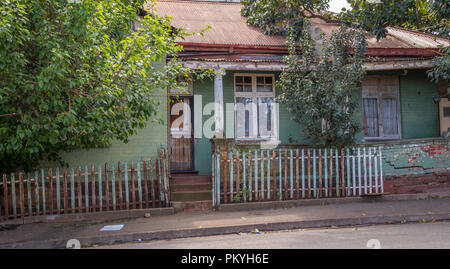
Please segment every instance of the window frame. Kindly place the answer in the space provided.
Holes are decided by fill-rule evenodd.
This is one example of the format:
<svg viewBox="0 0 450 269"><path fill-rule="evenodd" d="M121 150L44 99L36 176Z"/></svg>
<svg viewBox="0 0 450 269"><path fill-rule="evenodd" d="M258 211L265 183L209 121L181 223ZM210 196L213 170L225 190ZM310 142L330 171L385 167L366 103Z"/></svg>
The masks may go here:
<svg viewBox="0 0 450 269"><path fill-rule="evenodd" d="M370 76L366 76L363 82L362 93L362 106L363 120L364 118L364 99L377 99L378 132L378 136L374 137L364 136L363 141L380 140L395 140L402 139L401 113L400 102L400 97L399 80L398 76L368 75ZM383 108L383 99L396 99L397 125L397 135L385 135L384 131L383 120L384 113ZM372 83L372 85L367 85L370 80L375 81L376 79L376 92L365 90L365 87L374 87L375 83ZM390 80L394 84L386 86L385 82ZM392 87L392 89L388 89L387 91L383 91L381 87ZM365 130L364 121L363 123L363 133Z"/></svg>
<svg viewBox="0 0 450 269"><path fill-rule="evenodd" d="M259 141L278 140L279 136L278 119L279 114L278 107L275 102L276 91L275 88L275 74L265 73L234 73L233 81L234 97L234 102L235 106L234 113L234 129L235 139L241 141ZM238 137L237 132L237 117L236 102L237 98L251 98L253 104L258 105L258 98L273 98L275 104L273 108L274 113L273 122L273 136L265 137L258 137L258 133L257 135L252 137L250 128L254 128L251 130L258 130L259 126L258 122L257 117L253 117L253 120L250 120L250 125L254 125L251 127L249 126L250 137ZM239 76L252 78L252 92L236 92L236 77L240 77ZM272 79L272 92L257 92L257 76L269 77L273 78Z"/></svg>

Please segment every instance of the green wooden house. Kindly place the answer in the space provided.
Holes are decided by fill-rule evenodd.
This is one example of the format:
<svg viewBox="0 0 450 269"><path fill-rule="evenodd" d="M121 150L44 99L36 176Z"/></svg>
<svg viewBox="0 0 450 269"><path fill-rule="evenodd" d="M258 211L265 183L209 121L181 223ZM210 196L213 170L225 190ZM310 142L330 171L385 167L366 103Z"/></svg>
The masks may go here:
<svg viewBox="0 0 450 269"><path fill-rule="evenodd" d="M282 57L288 53L284 37L264 35L258 28L247 25L246 20L241 14L242 4L233 2L161 0L156 3L157 14L172 16L173 27L184 27L189 31L198 31L208 25L212 27L202 35L194 35L178 41L185 49L179 56L185 66L196 68L202 67L216 70L214 78L194 82L182 94L166 89L157 89L161 100L160 112L167 114L164 124L151 123L131 138L129 144L115 143L110 148L72 153L65 155L70 164L112 162L134 159L138 160L155 156L158 148L162 145L168 148L173 183L186 183L188 176L196 175L203 180L196 183L210 184L210 177L214 172L212 154L217 143L225 143L233 148L248 148L274 144L278 147L309 147L309 143L302 135L302 126L291 120L291 116L283 105L274 105L274 98L279 92L274 86L283 68ZM431 68L439 46L449 46L449 39L389 26L387 37L378 41L374 36L367 34L368 45L366 65L367 75L359 92L355 93L358 99L359 107L356 116L364 130L357 137L357 141L363 145L383 145L386 152L383 167L386 177L435 172L444 173L448 181L449 166L449 141L439 138L449 126L445 126L445 107L448 102L448 83L435 84L429 81L426 70ZM339 26L316 18L312 22L314 35L329 34ZM413 145L419 147L418 154L424 158L421 164L408 162L397 156ZM251 104L257 107L256 111L238 110L237 106ZM426 151L435 145L439 149L434 160ZM206 187L204 195L198 199L210 200L210 189Z"/></svg>

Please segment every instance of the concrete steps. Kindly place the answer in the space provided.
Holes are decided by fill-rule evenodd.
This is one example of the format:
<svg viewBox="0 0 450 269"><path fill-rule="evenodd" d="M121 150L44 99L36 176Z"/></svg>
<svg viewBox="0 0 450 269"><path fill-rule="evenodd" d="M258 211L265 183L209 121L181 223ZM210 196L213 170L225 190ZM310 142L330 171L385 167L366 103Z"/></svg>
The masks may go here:
<svg viewBox="0 0 450 269"><path fill-rule="evenodd" d="M187 208L191 209L197 207L204 208L204 203L209 204L211 203L212 189L211 177L207 175L199 175L196 173L181 173L179 174L172 174L170 185L171 193L171 199L172 203L177 203L177 207L182 209ZM195 202L201 202L196 204ZM186 205L180 203L185 203Z"/></svg>

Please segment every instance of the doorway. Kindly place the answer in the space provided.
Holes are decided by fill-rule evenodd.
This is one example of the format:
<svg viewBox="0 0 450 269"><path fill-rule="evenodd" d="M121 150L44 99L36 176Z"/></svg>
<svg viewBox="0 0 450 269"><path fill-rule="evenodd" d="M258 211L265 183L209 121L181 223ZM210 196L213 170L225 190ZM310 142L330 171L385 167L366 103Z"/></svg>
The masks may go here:
<svg viewBox="0 0 450 269"><path fill-rule="evenodd" d="M170 152L171 172L190 172L194 170L193 153L193 113L191 112L193 108L193 97L175 97L171 98L169 114L170 114L170 123L169 127L170 139Z"/></svg>

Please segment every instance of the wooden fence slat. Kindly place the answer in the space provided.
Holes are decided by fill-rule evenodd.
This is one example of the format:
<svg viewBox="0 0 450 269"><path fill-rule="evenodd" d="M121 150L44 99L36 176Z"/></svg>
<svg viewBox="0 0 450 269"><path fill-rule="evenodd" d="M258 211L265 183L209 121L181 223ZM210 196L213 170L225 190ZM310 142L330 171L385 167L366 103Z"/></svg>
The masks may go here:
<svg viewBox="0 0 450 269"><path fill-rule="evenodd" d="M335 180L336 184L335 185L336 193L337 197L340 197L339 180L339 153L337 147L335 150L335 164L336 168Z"/></svg>
<svg viewBox="0 0 450 269"><path fill-rule="evenodd" d="M144 184L145 198L145 202L146 208L149 208L149 196L148 181L148 177L146 161L144 159L143 162L143 178Z"/></svg>
<svg viewBox="0 0 450 269"><path fill-rule="evenodd" d="M277 195L279 196L279 200L282 200L283 191L282 186L282 156L281 149L279 149L278 154L278 159L279 175L279 179L278 190Z"/></svg>
<svg viewBox="0 0 450 269"><path fill-rule="evenodd" d="M372 193L372 164L371 160L372 158L371 147L369 147L368 150L368 160L369 176L368 180L369 182L369 193Z"/></svg>
<svg viewBox="0 0 450 269"><path fill-rule="evenodd" d="M341 184L342 196L345 196L346 194L345 190L346 186L345 181L345 174L344 157L344 151L341 147L341 161L340 159L341 167Z"/></svg>
<svg viewBox="0 0 450 269"><path fill-rule="evenodd" d="M77 187L78 205L78 212L81 213L83 212L82 197L82 191L81 174L81 167L79 166L77 166Z"/></svg>
<svg viewBox="0 0 450 269"><path fill-rule="evenodd" d="M88 182L89 172L88 167L89 166L85 165L85 170L84 168L85 174L84 172L85 186L85 211L86 213L89 212L89 180Z"/></svg>
<svg viewBox="0 0 450 269"><path fill-rule="evenodd" d="M216 153L216 160L217 174L216 178L217 184L216 183L217 193L217 200L216 200L218 205L220 205L221 201L221 195L220 182L220 178L221 172L220 174L221 162L221 156L220 156L218 147L217 146Z"/></svg>
<svg viewBox="0 0 450 269"><path fill-rule="evenodd" d="M378 183L378 160L377 155L376 148L372 148L374 149L374 160L375 176L375 193L378 193L378 186L379 188Z"/></svg>
<svg viewBox="0 0 450 269"><path fill-rule="evenodd" d="M99 204L98 202L100 212L103 211L103 192L102 175L102 167L99 163L98 168L98 198Z"/></svg>
<svg viewBox="0 0 450 269"><path fill-rule="evenodd" d="M126 209L128 210L130 209L129 202L129 193L128 176L128 171L127 162L125 162L124 165L124 175L125 193L125 197Z"/></svg>
<svg viewBox="0 0 450 269"><path fill-rule="evenodd" d="M270 154L269 150L266 151L267 157L267 199L270 200L271 198L271 188L270 171L271 171L270 166Z"/></svg>
<svg viewBox="0 0 450 269"><path fill-rule="evenodd" d="M307 170L308 186L308 198L311 198L311 172L310 167L311 169L311 153L309 148L308 147L307 153L308 157L307 166Z"/></svg>
<svg viewBox="0 0 450 269"><path fill-rule="evenodd" d="M329 158L329 192L329 197L333 197L333 150L334 149L330 148L329 153L330 153Z"/></svg>
<svg viewBox="0 0 450 269"><path fill-rule="evenodd" d="M215 207L216 207L216 185L216 154L214 151L211 156L211 183L212 195L211 200L213 209Z"/></svg>
<svg viewBox="0 0 450 269"><path fill-rule="evenodd" d="M318 191L318 196L316 197L321 198L322 196L323 189L322 180L322 150L320 149L318 149L319 156L318 157L318 167L319 179L318 177L319 182Z"/></svg>
<svg viewBox="0 0 450 269"><path fill-rule="evenodd" d="M33 212L32 198L31 189L31 178L29 173L27 173L27 198L28 212L29 216L32 216Z"/></svg>
<svg viewBox="0 0 450 269"><path fill-rule="evenodd" d="M364 194L367 194L367 173L366 156L366 149L364 146L363 151L363 161L364 177Z"/></svg>
<svg viewBox="0 0 450 269"><path fill-rule="evenodd" d="M240 155L238 151L236 154L236 192L239 197L240 195Z"/></svg>
<svg viewBox="0 0 450 269"><path fill-rule="evenodd" d="M264 193L265 187L264 180L264 152L262 149L260 152L261 159L260 157L261 163L261 167L260 176L261 180L260 189L259 196L260 194L260 200L264 200Z"/></svg>
<svg viewBox="0 0 450 269"><path fill-rule="evenodd" d="M302 170L301 168L302 174L302 198L305 198L306 189L305 186L306 188L305 179L305 154L304 149L301 150L302 158L301 156L302 160Z"/></svg>
<svg viewBox="0 0 450 269"><path fill-rule="evenodd" d="M24 210L25 210L24 205L24 192L23 179L23 175L21 171L19 174L19 188L20 206L20 212L22 217L23 217L25 213Z"/></svg>
<svg viewBox="0 0 450 269"><path fill-rule="evenodd" d="M123 193L122 178L122 174L120 162L118 162L118 197L119 209L122 210L123 208Z"/></svg>
<svg viewBox="0 0 450 269"><path fill-rule="evenodd" d="M153 170L156 170L154 166L153 167L152 162L151 159L149 164L150 172L149 170L150 176L151 191L152 203L152 207L155 208L156 206L156 200L155 193L156 195L155 189L155 185L153 175Z"/></svg>
<svg viewBox="0 0 450 269"><path fill-rule="evenodd" d="M142 189L141 174L140 163L138 160L137 165L137 172L138 188L139 204L139 208L142 209L143 207L143 194Z"/></svg>
<svg viewBox="0 0 450 269"><path fill-rule="evenodd" d="M247 172L247 167L246 169L247 164L245 151L244 150L242 154L242 158L243 166L242 164L243 170L242 174L243 178L243 194L244 202L247 202Z"/></svg>
<svg viewBox="0 0 450 269"><path fill-rule="evenodd" d="M111 189L112 195L113 211L117 210L117 202L116 185L115 174L115 170L114 163L111 163Z"/></svg>
<svg viewBox="0 0 450 269"><path fill-rule="evenodd" d="M131 190L132 204L132 208L135 209L136 209L136 197L135 180L135 172L133 160L132 159L130 167L131 181Z"/></svg>
<svg viewBox="0 0 450 269"><path fill-rule="evenodd" d="M325 179L324 177L325 183L324 181L325 189L325 197L328 197L329 192L328 175L328 163L327 150L325 147L324 152L324 169Z"/></svg>
<svg viewBox="0 0 450 269"><path fill-rule="evenodd" d="M52 168L50 168L49 171L49 191L50 209L50 214L54 215L54 204L53 193L54 195L53 181Z"/></svg>
<svg viewBox="0 0 450 269"><path fill-rule="evenodd" d="M300 198L300 191L299 186L300 188L299 179L299 151L300 150L296 149L295 166L295 183L296 193L295 198L298 199Z"/></svg>
<svg viewBox="0 0 450 269"><path fill-rule="evenodd" d="M259 201L258 188L258 153L256 149L254 152L254 198ZM225 202L226 204L226 201Z"/></svg>
<svg viewBox="0 0 450 269"><path fill-rule="evenodd" d="M7 176L4 172L3 177L3 183L4 197L4 202L5 214L6 218L9 218L9 205L8 188Z"/></svg>
<svg viewBox="0 0 450 269"><path fill-rule="evenodd" d="M352 151L352 171L353 191L353 195L356 196L357 194L356 190L357 186L356 179L356 175L355 158L355 148L353 148Z"/></svg>
<svg viewBox="0 0 450 269"><path fill-rule="evenodd" d="M105 163L104 168L105 186L105 195L106 211L110 211L110 202L109 198L110 194L109 185L108 170L108 166L106 162Z"/></svg>
<svg viewBox="0 0 450 269"><path fill-rule="evenodd" d="M57 168L56 171L56 200L57 214L60 214L61 210L61 194L60 177L59 168Z"/></svg>
<svg viewBox="0 0 450 269"><path fill-rule="evenodd" d="M316 150L314 147L313 152L313 190L314 198L317 198L317 180L316 175L317 177L316 168Z"/></svg>
<svg viewBox="0 0 450 269"><path fill-rule="evenodd" d="M228 169L228 159L227 152L224 152L222 156L223 160L222 159L223 167L223 188L223 193L224 203L227 203L228 201L227 193L228 191L228 173L227 175Z"/></svg>
<svg viewBox="0 0 450 269"><path fill-rule="evenodd" d="M379 157L380 173L380 181L381 193L384 193L384 189L383 176L383 172L382 167L383 169L382 158L382 153L381 146L379 146Z"/></svg>
<svg viewBox="0 0 450 269"><path fill-rule="evenodd" d="M170 188L168 178L168 169L166 153L166 149L164 148L162 149L163 153L163 158L164 176L164 186L165 190L164 190L166 198L166 206L169 206L170 197L170 193L169 188Z"/></svg>
<svg viewBox="0 0 450 269"><path fill-rule="evenodd" d="M230 183L230 202L233 202L233 167L234 169L233 165L234 161L233 160L233 156L231 152L229 152L230 168L230 173L229 177Z"/></svg>
<svg viewBox="0 0 450 269"><path fill-rule="evenodd" d="M45 216L46 214L46 194L45 181L45 177L44 170L42 167L41 172L41 180L42 198L42 211Z"/></svg>
<svg viewBox="0 0 450 269"><path fill-rule="evenodd" d="M35 172L35 209L36 215L39 215L40 213L40 196L39 179L39 175L37 169Z"/></svg>
<svg viewBox="0 0 450 269"><path fill-rule="evenodd" d="M293 199L294 195L293 184L294 186L293 171L293 153L292 149L289 150L290 154L289 168L290 172L290 199Z"/></svg>
<svg viewBox="0 0 450 269"><path fill-rule="evenodd" d="M91 196L92 212L96 212L96 197L95 174L95 168L93 163L91 166Z"/></svg>
<svg viewBox="0 0 450 269"><path fill-rule="evenodd" d="M347 159L346 157L347 164L347 168L346 172L347 178L347 196L350 196L351 194L351 186L352 188L351 181L350 158L349 148L346 148L346 153Z"/></svg>
<svg viewBox="0 0 450 269"><path fill-rule="evenodd" d="M158 202L161 207L162 205L162 199L161 184L160 167L160 162L157 158L156 163L156 168L155 166L156 171L156 174L157 190L159 193L159 202Z"/></svg>
<svg viewBox="0 0 450 269"><path fill-rule="evenodd" d="M16 195L16 191L15 174L13 173L11 173L11 192L12 204L13 216L15 217L17 214L17 206Z"/></svg>
<svg viewBox="0 0 450 269"><path fill-rule="evenodd" d="M287 150L284 150L284 199L287 199L288 195L288 191L287 176L288 175L287 168L288 159L287 156Z"/></svg>
<svg viewBox="0 0 450 269"><path fill-rule="evenodd" d="M74 174L74 170L72 167L71 172L71 205L72 213L75 213L75 191Z"/></svg>
<svg viewBox="0 0 450 269"><path fill-rule="evenodd" d="M362 186L361 169L361 156L360 147L358 147L357 150L357 156L358 172L358 194L361 195L362 193Z"/></svg>
<svg viewBox="0 0 450 269"><path fill-rule="evenodd" d="M64 213L67 214L68 212L68 198L67 181L67 170L65 167L63 170L63 201Z"/></svg>
<svg viewBox="0 0 450 269"><path fill-rule="evenodd" d="M277 196L277 186L276 181L277 177L276 172L276 154L275 150L272 150L272 164L273 184L273 188L272 194L273 198L272 199L276 200Z"/></svg>
<svg viewBox="0 0 450 269"><path fill-rule="evenodd" d="M252 201L253 197L253 180L252 176L253 170L252 164L253 164L251 155L251 151L249 149L248 155L249 175L248 179L249 191L249 201Z"/></svg>

